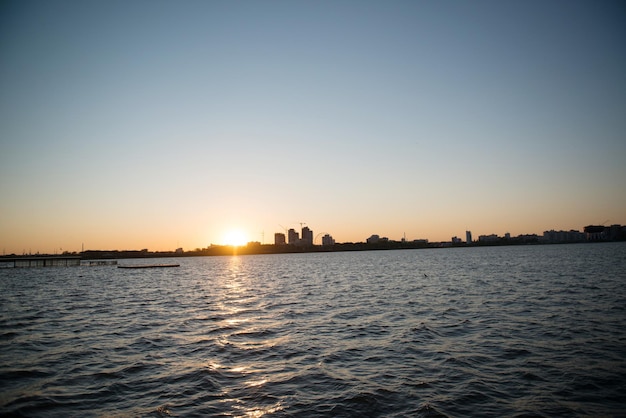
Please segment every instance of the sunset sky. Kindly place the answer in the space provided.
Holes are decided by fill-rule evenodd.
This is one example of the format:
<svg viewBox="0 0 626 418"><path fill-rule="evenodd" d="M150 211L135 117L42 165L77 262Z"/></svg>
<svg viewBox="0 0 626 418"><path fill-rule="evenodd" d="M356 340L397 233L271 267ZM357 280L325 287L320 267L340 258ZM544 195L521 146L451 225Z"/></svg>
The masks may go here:
<svg viewBox="0 0 626 418"><path fill-rule="evenodd" d="M238 229L248 239L272 244L274 233L306 223L316 234L329 232L338 242L363 241L371 235L437 241L464 235L541 233L549 229L580 229L589 224L626 222L626 3L622 1L191 1L54 1L3 1L0 5L0 249L5 253L77 251L89 249L187 250L225 242L225 236Z"/></svg>

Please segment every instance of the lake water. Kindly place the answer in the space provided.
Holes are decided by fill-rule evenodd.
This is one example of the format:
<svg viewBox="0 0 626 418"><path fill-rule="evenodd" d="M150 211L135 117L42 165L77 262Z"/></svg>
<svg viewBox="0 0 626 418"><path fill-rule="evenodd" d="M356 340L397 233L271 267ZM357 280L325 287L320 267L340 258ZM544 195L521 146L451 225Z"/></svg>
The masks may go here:
<svg viewBox="0 0 626 418"><path fill-rule="evenodd" d="M138 270L117 269L113 266L15 269L0 269L0 416L146 416L347 417L588 416L626 416L626 243L468 248L187 258L156 262L178 262L179 268ZM147 260L120 260L120 264L143 263Z"/></svg>

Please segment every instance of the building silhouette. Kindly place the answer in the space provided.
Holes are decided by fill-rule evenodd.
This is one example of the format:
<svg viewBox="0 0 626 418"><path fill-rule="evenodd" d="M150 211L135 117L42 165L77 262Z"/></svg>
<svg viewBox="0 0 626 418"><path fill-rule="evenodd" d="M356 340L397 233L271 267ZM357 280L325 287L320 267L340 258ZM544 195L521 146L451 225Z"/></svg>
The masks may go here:
<svg viewBox="0 0 626 418"><path fill-rule="evenodd" d="M295 245L299 243L299 236L298 232L294 231L296 230L292 228L288 230L288 244L293 245Z"/></svg>
<svg viewBox="0 0 626 418"><path fill-rule="evenodd" d="M578 242L582 242L586 240L585 233L573 230L567 231L560 230L560 231L551 230L549 231L544 231L540 242L551 243L557 243Z"/></svg>
<svg viewBox="0 0 626 418"><path fill-rule="evenodd" d="M467 244L471 244L472 242L472 235L471 231L466 231L466 242Z"/></svg>
<svg viewBox="0 0 626 418"><path fill-rule="evenodd" d="M314 245L313 244L313 231L311 230L306 226L304 227L303 227L301 232L302 232L301 240L300 244L306 246Z"/></svg>
<svg viewBox="0 0 626 418"><path fill-rule="evenodd" d="M491 234L489 235L480 235L478 238L478 242L481 243L495 243L499 241L501 239L495 234Z"/></svg>
<svg viewBox="0 0 626 418"><path fill-rule="evenodd" d="M367 240L366 238L366 243L369 244L377 244L380 240L380 236L376 234L371 235Z"/></svg>
<svg viewBox="0 0 626 418"><path fill-rule="evenodd" d="M274 244L277 245L285 245L286 243L286 237L284 233L275 233L274 236Z"/></svg>
<svg viewBox="0 0 626 418"><path fill-rule="evenodd" d="M335 241L330 234L325 234L322 238L322 245L325 246L331 246L335 244Z"/></svg>

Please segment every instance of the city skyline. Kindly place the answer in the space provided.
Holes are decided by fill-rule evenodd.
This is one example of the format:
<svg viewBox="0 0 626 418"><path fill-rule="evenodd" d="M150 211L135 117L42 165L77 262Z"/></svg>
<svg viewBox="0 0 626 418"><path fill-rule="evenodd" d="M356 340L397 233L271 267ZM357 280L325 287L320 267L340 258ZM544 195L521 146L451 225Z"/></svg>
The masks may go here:
<svg viewBox="0 0 626 418"><path fill-rule="evenodd" d="M193 248L235 240L272 242L273 233L305 223L341 242L358 242L373 234L444 242L471 230L473 235L542 233L547 230L570 230L593 224L626 224L626 139L626 27L624 2L552 1L538 3L393 1L295 2L278 0L270 2L191 1L83 2L7 1L0 8L0 202L0 247L5 253L75 251L82 249Z"/></svg>
<svg viewBox="0 0 626 418"><path fill-rule="evenodd" d="M302 229L299 233L295 228L284 229L284 232L274 232L272 242L264 242L264 233L261 241L253 240L247 240L242 231L231 230L222 243L210 243L206 246L190 248L179 247L166 249L142 248L86 248L83 243L79 252L60 248L51 252L34 251L30 248L19 253L8 253L4 249L2 256L14 256L76 254L105 251L151 253L170 253L180 255L184 253L197 253L220 247L248 247L248 249L260 246L284 247L284 246L305 248L353 245L395 243L418 244L420 247L405 247L416 248L474 244L495 244L562 243L610 241L623 241L626 237L626 227L620 224L602 225L587 225L581 230L577 229L559 230L553 229L545 230L541 233L523 233L515 235L508 232L501 235L494 233L474 235L470 230L465 230L465 241L455 235L446 240L432 241L427 238L407 238L405 233L400 239L375 233L366 238L353 241L337 241L329 232L321 232L317 233L303 223L300 223ZM253 251L249 254L257 254Z"/></svg>

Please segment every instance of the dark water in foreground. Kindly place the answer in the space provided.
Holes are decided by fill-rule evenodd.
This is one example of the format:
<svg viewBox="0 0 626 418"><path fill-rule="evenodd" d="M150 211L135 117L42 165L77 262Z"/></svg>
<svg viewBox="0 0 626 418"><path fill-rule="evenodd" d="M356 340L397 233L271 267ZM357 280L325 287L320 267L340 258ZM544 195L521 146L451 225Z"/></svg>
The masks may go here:
<svg viewBox="0 0 626 418"><path fill-rule="evenodd" d="M611 244L510 247L200 258L180 258L181 268L152 270L126 270L108 267L0 269L0 415L47 416L329 416L463 417L468 416L626 416L626 243Z"/></svg>

